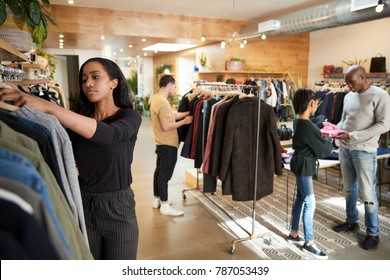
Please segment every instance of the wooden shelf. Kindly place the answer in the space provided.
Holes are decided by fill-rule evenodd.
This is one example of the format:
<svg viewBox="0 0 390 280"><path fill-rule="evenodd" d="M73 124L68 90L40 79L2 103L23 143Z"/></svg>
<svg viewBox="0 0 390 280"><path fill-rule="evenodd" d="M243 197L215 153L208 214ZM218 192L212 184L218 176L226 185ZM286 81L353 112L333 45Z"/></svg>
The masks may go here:
<svg viewBox="0 0 390 280"><path fill-rule="evenodd" d="M269 72L251 71L202 71L197 73L202 74L223 74L244 75L253 75L274 76L283 76L287 74L284 72Z"/></svg>
<svg viewBox="0 0 390 280"><path fill-rule="evenodd" d="M15 49L13 46L1 39L0 40L0 61L28 61L28 57L24 54Z"/></svg>
<svg viewBox="0 0 390 280"><path fill-rule="evenodd" d="M390 77L390 73L388 72L379 72L377 73L366 73L366 78L370 79L381 78L385 78ZM324 78L338 78L336 79L344 78L345 74L346 73L324 73L322 74Z"/></svg>
<svg viewBox="0 0 390 280"><path fill-rule="evenodd" d="M16 84L17 85L31 85L44 84L49 83L52 81L48 78L43 78L45 79L37 79L29 80L13 81L12 83Z"/></svg>
<svg viewBox="0 0 390 280"><path fill-rule="evenodd" d="M22 63L21 66L22 64L22 69L26 69L30 68L35 69L39 69L43 71L47 71L47 68L43 67L42 65L35 63ZM17 63L13 63L8 66L10 66L16 68L18 68L18 64Z"/></svg>
<svg viewBox="0 0 390 280"><path fill-rule="evenodd" d="M278 78L286 76L286 72L280 72L246 71L203 71L201 72L195 72L199 74L198 75L199 80L206 80L210 82L217 81L225 81L230 78L234 78L237 82L244 82L249 78L264 77L268 78L269 77L278 77Z"/></svg>

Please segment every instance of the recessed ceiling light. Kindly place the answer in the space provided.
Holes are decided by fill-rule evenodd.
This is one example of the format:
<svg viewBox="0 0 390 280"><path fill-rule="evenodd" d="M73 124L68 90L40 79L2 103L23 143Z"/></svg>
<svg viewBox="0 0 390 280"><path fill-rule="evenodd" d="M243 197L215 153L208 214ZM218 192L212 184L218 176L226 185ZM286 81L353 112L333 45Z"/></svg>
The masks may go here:
<svg viewBox="0 0 390 280"><path fill-rule="evenodd" d="M60 33L59 38L64 38L64 36L65 35L61 34Z"/></svg>
<svg viewBox="0 0 390 280"><path fill-rule="evenodd" d="M125 50L121 49L120 48L120 52L123 52Z"/></svg>
<svg viewBox="0 0 390 280"><path fill-rule="evenodd" d="M68 4L72 4L70 5L74 4L74 1L73 0L68 0Z"/></svg>
<svg viewBox="0 0 390 280"><path fill-rule="evenodd" d="M63 39L59 39L59 42L64 42L64 40Z"/></svg>
<svg viewBox="0 0 390 280"><path fill-rule="evenodd" d="M143 37L142 42L145 42L147 40L144 38Z"/></svg>
<svg viewBox="0 0 390 280"><path fill-rule="evenodd" d="M142 49L145 51L157 51L174 52L183 50L195 47L197 45L195 44L190 44L170 43L157 43L144 48Z"/></svg>
<svg viewBox="0 0 390 280"><path fill-rule="evenodd" d="M154 53L158 53L158 51L156 50L154 50Z"/></svg>
<svg viewBox="0 0 390 280"><path fill-rule="evenodd" d="M118 54L115 52L113 52L113 55L116 56Z"/></svg>
<svg viewBox="0 0 390 280"><path fill-rule="evenodd" d="M144 56L147 56L149 54L145 53L144 52Z"/></svg>
<svg viewBox="0 0 390 280"><path fill-rule="evenodd" d="M101 40L105 40L106 39L104 35L103 34L100 38Z"/></svg>
<svg viewBox="0 0 390 280"><path fill-rule="evenodd" d="M132 48L134 46L131 44L127 47Z"/></svg>

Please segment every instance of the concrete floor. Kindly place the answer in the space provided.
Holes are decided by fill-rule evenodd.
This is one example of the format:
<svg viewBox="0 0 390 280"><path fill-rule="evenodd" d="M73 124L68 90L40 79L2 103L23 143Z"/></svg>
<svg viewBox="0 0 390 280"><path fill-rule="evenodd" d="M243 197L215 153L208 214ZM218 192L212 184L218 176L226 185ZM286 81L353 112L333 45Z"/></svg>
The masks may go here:
<svg viewBox="0 0 390 280"><path fill-rule="evenodd" d="M136 145L133 166L132 164L133 182L132 186L136 196L136 207L140 234L138 252L138 259L143 260L251 260L261 259L260 257L247 241L238 243L234 254L229 253L231 243L236 237L220 223L218 218L202 205L200 201L187 192L185 201L183 200L181 183L185 182L185 170L193 167L193 161L179 156L173 177L169 184L169 200L173 202L173 206L183 209L185 212L184 216L176 217L162 216L157 209L152 208L153 193L152 188L152 181L156 157L154 152L155 148L150 120L144 117ZM377 251L368 252L356 246L336 254L331 254L328 259L341 260L363 260L390 259L390 241L381 242Z"/></svg>

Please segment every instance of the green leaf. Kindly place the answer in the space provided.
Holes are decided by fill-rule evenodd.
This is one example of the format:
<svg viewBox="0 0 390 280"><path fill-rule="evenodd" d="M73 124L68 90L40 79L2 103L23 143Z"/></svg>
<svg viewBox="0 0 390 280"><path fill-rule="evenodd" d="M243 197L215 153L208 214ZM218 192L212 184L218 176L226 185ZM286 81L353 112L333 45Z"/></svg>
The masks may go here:
<svg viewBox="0 0 390 280"><path fill-rule="evenodd" d="M5 1L5 2L11 10L15 15L21 15L22 13L22 8L19 2L19 1L12 0L9 0Z"/></svg>
<svg viewBox="0 0 390 280"><path fill-rule="evenodd" d="M50 4L49 0L41 0L42 2L43 3L48 6L50 6Z"/></svg>
<svg viewBox="0 0 390 280"><path fill-rule="evenodd" d="M4 2L2 0L0 3L0 25L2 25L5 21L7 17L6 7Z"/></svg>
<svg viewBox="0 0 390 280"><path fill-rule="evenodd" d="M33 42L36 43L38 48L41 48L43 42L45 38L46 35L47 37L47 31L44 26L43 22L40 22L39 25L35 26L33 30L32 29L32 34Z"/></svg>
<svg viewBox="0 0 390 280"><path fill-rule="evenodd" d="M30 18L34 24L35 25L39 25L39 24L41 20L41 8L39 4L35 2L31 2L29 8L29 13L28 13Z"/></svg>
<svg viewBox="0 0 390 280"><path fill-rule="evenodd" d="M45 13L44 15L43 13L43 16L45 20L49 20L51 24L57 27L58 27L57 23L55 22L51 15Z"/></svg>

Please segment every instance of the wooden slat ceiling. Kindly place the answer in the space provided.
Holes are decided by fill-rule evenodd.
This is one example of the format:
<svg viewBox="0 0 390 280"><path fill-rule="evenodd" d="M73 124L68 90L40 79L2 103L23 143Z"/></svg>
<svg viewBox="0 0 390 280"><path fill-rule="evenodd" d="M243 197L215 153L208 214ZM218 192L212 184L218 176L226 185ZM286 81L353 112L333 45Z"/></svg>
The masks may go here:
<svg viewBox="0 0 390 280"><path fill-rule="evenodd" d="M104 50L104 52L117 52L117 56L132 57L145 54L142 48L158 42L184 42L189 41L198 45L207 44L229 38L244 25L278 16L319 4L329 2L329 0L298 0L280 1L258 0L199 0L195 1L183 0L168 0L164 1L156 0L75 0L73 5L67 4L67 0L50 0L52 13L61 30L52 26L48 37L44 44L43 48L58 48L58 34L64 34L64 49L73 49ZM204 43L199 40L202 35L208 36L208 40ZM104 42L99 38L103 35L107 38ZM147 52L149 56L156 55L152 52ZM141 42L144 37L147 42ZM131 43L134 48L128 48Z"/></svg>

